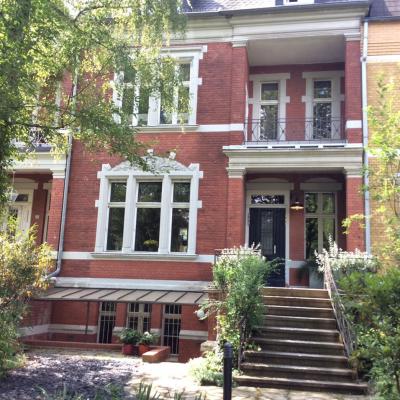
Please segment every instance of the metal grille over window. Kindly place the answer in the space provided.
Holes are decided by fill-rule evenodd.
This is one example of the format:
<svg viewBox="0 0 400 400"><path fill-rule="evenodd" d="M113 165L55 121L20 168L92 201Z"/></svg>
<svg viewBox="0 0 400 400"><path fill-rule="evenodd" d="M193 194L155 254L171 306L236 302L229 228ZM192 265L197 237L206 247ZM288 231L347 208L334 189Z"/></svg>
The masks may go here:
<svg viewBox="0 0 400 400"><path fill-rule="evenodd" d="M314 99L313 106L313 139L327 139L332 138L332 82L329 80L318 81L320 80L314 82L314 91L313 95Z"/></svg>
<svg viewBox="0 0 400 400"><path fill-rule="evenodd" d="M168 304L164 306L164 313L163 336L163 345L170 347L172 355L179 355L179 338L181 327L181 320L182 306L175 304Z"/></svg>
<svg viewBox="0 0 400 400"><path fill-rule="evenodd" d="M127 316L127 327L138 331L141 333L150 332L151 326L151 314L152 308L151 304L147 303L129 303L128 307Z"/></svg>
<svg viewBox="0 0 400 400"><path fill-rule="evenodd" d="M190 182L175 182L173 186L172 221L171 228L171 252L187 252L188 248L189 217L190 197Z"/></svg>
<svg viewBox="0 0 400 400"><path fill-rule="evenodd" d="M107 244L107 250L112 250L117 251L122 249L123 233L124 227L125 205L126 186L126 182L112 182L110 186L109 200L108 205L108 221Z"/></svg>
<svg viewBox="0 0 400 400"><path fill-rule="evenodd" d="M115 325L116 313L116 303L112 302L101 302L100 305L99 319L98 328L98 343L112 343L112 338L113 330Z"/></svg>

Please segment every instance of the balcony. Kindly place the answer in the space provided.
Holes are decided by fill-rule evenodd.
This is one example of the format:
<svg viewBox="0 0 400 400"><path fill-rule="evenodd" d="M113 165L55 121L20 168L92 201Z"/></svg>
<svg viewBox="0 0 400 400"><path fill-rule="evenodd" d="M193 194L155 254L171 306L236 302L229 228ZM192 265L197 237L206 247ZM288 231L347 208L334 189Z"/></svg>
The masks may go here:
<svg viewBox="0 0 400 400"><path fill-rule="evenodd" d="M336 144L341 145L345 143L344 122L343 118L336 118L327 117L323 118L301 118L269 119L265 118L261 119L251 119L246 122L244 132L244 145L281 145L286 147L287 145L302 144L316 145L323 144Z"/></svg>

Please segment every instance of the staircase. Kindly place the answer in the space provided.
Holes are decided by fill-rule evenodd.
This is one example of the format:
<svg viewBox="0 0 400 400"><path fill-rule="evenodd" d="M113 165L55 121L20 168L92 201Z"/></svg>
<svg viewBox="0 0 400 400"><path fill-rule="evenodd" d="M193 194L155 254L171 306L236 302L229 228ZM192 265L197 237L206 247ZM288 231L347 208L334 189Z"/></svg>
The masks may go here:
<svg viewBox="0 0 400 400"><path fill-rule="evenodd" d="M239 385L261 387L316 391L323 391L354 394L365 394L368 384L357 382L355 373L350 367L340 337L330 299L326 290L281 288L263 288L263 295L265 306L265 322L257 331L254 342L262 350L253 350L245 351L242 366L243 374L235 378Z"/></svg>

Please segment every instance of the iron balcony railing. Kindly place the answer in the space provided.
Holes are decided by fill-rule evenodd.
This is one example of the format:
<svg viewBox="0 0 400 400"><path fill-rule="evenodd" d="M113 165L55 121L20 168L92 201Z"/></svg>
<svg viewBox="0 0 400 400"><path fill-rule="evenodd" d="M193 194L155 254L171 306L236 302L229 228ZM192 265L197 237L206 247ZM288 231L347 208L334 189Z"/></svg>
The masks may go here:
<svg viewBox="0 0 400 400"><path fill-rule="evenodd" d="M323 117L325 118L296 118L274 119L269 118L259 119L250 119L246 122L244 132L244 143L286 142L329 142L336 141L340 142L344 141L344 123L342 118Z"/></svg>

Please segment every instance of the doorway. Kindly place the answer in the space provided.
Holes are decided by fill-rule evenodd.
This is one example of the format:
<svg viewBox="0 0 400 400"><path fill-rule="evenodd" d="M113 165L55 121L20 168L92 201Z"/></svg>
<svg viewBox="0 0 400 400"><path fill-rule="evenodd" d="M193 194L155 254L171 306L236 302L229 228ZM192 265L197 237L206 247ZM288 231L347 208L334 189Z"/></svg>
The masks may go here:
<svg viewBox="0 0 400 400"><path fill-rule="evenodd" d="M276 269L267 277L266 286L285 287L285 269L286 239L286 208L250 208L249 239L249 245L256 244L260 244L262 254L268 261L276 260Z"/></svg>

